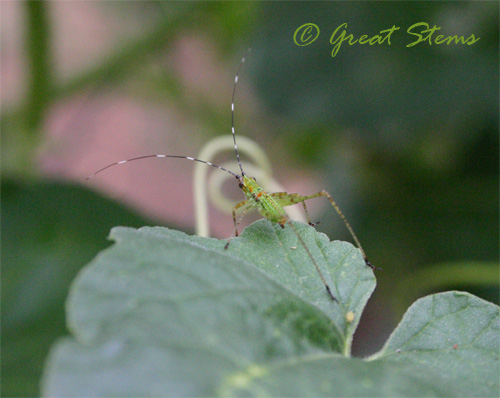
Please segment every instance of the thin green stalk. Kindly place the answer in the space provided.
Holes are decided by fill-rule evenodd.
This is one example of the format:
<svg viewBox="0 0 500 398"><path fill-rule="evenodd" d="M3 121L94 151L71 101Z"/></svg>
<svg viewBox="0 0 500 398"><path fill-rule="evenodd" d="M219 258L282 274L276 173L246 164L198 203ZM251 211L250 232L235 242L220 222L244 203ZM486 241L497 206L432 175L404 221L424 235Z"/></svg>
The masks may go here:
<svg viewBox="0 0 500 398"><path fill-rule="evenodd" d="M29 74L28 97L27 101L29 110L26 116L26 121L29 135L37 135L47 107L52 84L52 62L50 40L50 29L48 21L48 3L44 1L28 1L24 3L27 15L27 25L26 43L27 57L29 65Z"/></svg>

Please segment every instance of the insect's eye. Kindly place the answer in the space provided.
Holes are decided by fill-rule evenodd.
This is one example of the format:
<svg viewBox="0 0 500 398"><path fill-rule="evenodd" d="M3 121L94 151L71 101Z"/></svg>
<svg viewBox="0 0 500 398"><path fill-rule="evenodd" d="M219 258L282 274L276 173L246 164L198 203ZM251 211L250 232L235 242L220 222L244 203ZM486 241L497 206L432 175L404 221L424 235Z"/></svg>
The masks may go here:
<svg viewBox="0 0 500 398"><path fill-rule="evenodd" d="M254 177L252 177L250 178L256 182L256 178Z"/></svg>
<svg viewBox="0 0 500 398"><path fill-rule="evenodd" d="M239 187L242 189L244 187L244 183L243 182L239 182Z"/></svg>

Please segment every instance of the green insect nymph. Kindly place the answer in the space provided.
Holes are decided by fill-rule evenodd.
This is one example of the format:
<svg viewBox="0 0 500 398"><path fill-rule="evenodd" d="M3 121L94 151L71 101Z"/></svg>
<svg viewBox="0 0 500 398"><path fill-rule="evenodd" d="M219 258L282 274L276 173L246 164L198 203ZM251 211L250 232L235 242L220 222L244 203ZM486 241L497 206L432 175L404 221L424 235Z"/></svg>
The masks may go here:
<svg viewBox="0 0 500 398"><path fill-rule="evenodd" d="M185 159L209 165L230 174L237 179L246 199L234 205L232 211L234 226L234 237L238 237L238 225L248 210L257 209L260 214L271 222L279 224L283 229L286 223L292 228L315 268L328 294L333 301L337 301L309 249L295 227L290 221L283 208L289 206L301 203L304 209L308 223L312 226L317 224L311 223L305 201L318 197L326 197L339 215L353 238L365 261L367 266L376 269L368 260L359 240L339 207L328 192L323 190L314 194L305 196L295 193L280 192L272 193L266 193L253 177L248 177L243 170L237 146L234 125L234 101L239 72L245 60L243 57L235 77L231 107L231 120L234 148L241 174L239 175L230 170L207 161L188 156L174 155L146 155L109 164L86 178L88 179L113 166L137 160L149 158L172 158ZM236 212L239 208L243 208L239 218L236 217ZM228 248L232 238L229 238L224 248Z"/></svg>
<svg viewBox="0 0 500 398"><path fill-rule="evenodd" d="M283 208L273 199L272 195L264 191L258 184L254 178L243 175L240 179L239 187L240 187L248 200L241 202L242 206L245 204L252 208L256 208L263 217L274 223L279 223L283 228L287 220L287 217Z"/></svg>

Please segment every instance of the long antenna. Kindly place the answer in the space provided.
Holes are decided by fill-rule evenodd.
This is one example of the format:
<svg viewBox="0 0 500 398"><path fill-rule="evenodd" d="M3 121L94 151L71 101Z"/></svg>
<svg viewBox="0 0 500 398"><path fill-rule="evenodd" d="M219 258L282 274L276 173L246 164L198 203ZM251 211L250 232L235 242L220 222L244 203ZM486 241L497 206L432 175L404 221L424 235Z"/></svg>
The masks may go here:
<svg viewBox="0 0 500 398"><path fill-rule="evenodd" d="M191 157L186 156L174 155L165 155L160 154L156 155L147 155L133 158L112 163L100 169L94 173L85 178L88 180L103 171L111 167L133 161L142 159L151 158L174 158L185 159L202 163L206 164L224 171L232 175L238 179L241 177L225 168L217 165L210 162Z"/></svg>
<svg viewBox="0 0 500 398"><path fill-rule="evenodd" d="M241 61L236 74L234 83L233 90L231 105L231 127L234 145L234 147L236 154L237 159L241 172L242 176L246 174L244 172L243 170L237 146L236 139L234 124L234 107L236 88L239 76L240 71L242 67L246 60L245 56L241 60ZM250 53L251 49L250 47L247 51L247 54Z"/></svg>

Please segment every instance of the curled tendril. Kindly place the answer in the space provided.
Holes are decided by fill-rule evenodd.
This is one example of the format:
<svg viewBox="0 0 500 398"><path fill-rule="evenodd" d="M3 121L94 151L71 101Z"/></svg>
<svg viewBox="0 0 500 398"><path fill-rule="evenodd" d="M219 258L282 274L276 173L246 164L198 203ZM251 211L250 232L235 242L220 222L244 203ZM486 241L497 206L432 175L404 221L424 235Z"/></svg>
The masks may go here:
<svg viewBox="0 0 500 398"><path fill-rule="evenodd" d="M205 237L209 236L208 197L211 203L225 213L230 214L235 203L234 199L230 199L224 196L222 186L227 179L235 179L230 174L214 171L209 181L208 174L209 170L205 165L196 163L195 167L193 185L195 206L196 234ZM244 169L248 175L255 176L260 185L272 192L280 192L284 191L283 187L272 177L271 164L263 149L255 141L243 136L238 136L238 150L249 158L250 162L245 162ZM234 150L234 144L231 136L222 136L209 141L199 153L198 158L211 162L218 153L229 150ZM303 214L295 208L289 206L286 210L290 217L295 219L304 220ZM238 167L237 162L231 162L220 165L226 168L237 171Z"/></svg>

